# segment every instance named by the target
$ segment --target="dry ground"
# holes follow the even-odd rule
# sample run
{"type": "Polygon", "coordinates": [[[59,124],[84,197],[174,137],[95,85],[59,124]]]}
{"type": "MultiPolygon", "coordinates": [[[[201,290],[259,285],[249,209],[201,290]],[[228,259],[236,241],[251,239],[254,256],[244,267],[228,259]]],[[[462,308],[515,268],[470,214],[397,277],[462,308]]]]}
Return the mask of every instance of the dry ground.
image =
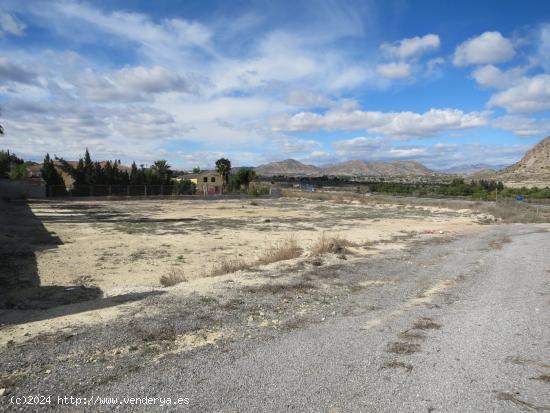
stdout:
{"type": "Polygon", "coordinates": [[[423,239],[475,230],[488,218],[470,211],[430,207],[379,203],[337,202],[291,198],[205,201],[201,200],[55,201],[31,202],[27,205],[9,205],[8,213],[2,215],[4,231],[0,235],[0,256],[6,257],[2,268],[4,275],[13,279],[21,278],[22,284],[35,282],[28,296],[22,288],[4,302],[4,310],[0,309],[0,320],[7,324],[0,332],[0,345],[11,340],[22,341],[47,331],[68,328],[72,325],[102,322],[118,317],[127,302],[131,303],[148,295],[166,293],[160,282],[162,276],[175,275],[188,281],[168,290],[173,294],[205,293],[222,287],[228,281],[251,286],[263,283],[266,278],[291,273],[295,275],[312,268],[330,265],[344,266],[386,250],[401,248],[410,239],[423,239]],[[287,245],[290,239],[301,253],[300,257],[264,265],[267,256],[275,256],[273,249],[287,245]],[[223,268],[235,265],[246,269],[225,275],[223,268]],[[28,281],[23,275],[32,273],[36,279],[28,281]],[[323,240],[329,243],[328,247],[318,245],[323,240]],[[330,243],[335,238],[340,242],[335,246],[330,243]],[[36,309],[44,309],[38,317],[36,309]],[[73,307],[69,313],[63,307],[73,307]]]}

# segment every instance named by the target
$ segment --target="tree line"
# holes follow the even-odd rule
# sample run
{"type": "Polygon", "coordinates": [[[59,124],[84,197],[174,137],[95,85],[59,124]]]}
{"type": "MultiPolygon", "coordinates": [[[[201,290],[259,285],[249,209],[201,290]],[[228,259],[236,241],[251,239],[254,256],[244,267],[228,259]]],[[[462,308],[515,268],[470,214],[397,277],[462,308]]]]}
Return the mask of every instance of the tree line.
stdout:
{"type": "MultiPolygon", "coordinates": [[[[72,177],[74,188],[94,186],[141,186],[146,185],[151,187],[170,186],[178,194],[194,194],[196,190],[195,184],[188,179],[172,179],[178,175],[186,178],[183,172],[174,171],[166,160],[158,160],[148,167],[133,162],[130,168],[123,167],[120,160],[106,161],[101,162],[93,160],[87,148],[85,154],[75,163],[56,156],[52,157],[48,154],[44,158],[41,169],[41,176],[48,186],[58,187],[61,192],[66,190],[62,173],[72,177]]],[[[217,173],[222,177],[225,192],[249,192],[251,182],[255,181],[257,177],[253,168],[244,167],[233,170],[230,159],[220,158],[215,163],[217,173]]],[[[23,179],[29,176],[29,167],[37,164],[33,162],[26,162],[9,151],[0,151],[0,178],[23,179]]],[[[193,173],[202,173],[199,167],[193,169],[193,173]]]]}

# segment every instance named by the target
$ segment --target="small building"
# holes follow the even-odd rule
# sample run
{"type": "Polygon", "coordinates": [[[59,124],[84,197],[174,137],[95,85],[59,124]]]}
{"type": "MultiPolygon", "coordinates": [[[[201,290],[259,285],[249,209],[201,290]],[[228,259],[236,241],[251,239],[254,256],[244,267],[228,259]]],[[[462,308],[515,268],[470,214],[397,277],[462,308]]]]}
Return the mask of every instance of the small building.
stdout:
{"type": "Polygon", "coordinates": [[[214,171],[201,171],[203,172],[184,175],[182,178],[184,179],[188,179],[196,185],[196,194],[206,196],[211,195],[219,195],[223,193],[223,178],[218,172],[214,171]]]}

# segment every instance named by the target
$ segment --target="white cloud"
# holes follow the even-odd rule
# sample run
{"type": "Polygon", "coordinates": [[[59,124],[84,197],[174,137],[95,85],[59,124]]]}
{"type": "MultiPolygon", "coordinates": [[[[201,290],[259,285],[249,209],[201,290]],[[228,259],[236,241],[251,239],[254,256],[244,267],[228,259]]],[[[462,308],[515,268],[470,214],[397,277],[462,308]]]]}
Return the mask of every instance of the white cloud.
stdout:
{"type": "Polygon", "coordinates": [[[125,67],[113,73],[99,75],[89,71],[82,76],[79,81],[79,86],[83,94],[89,99],[96,101],[105,101],[109,102],[118,101],[127,101],[146,100],[151,99],[154,94],[170,92],[196,93],[201,87],[196,79],[185,79],[180,75],[159,66],[147,67],[137,67],[125,67]]]}
{"type": "Polygon", "coordinates": [[[356,110],[350,111],[330,111],[325,114],[320,114],[309,112],[301,112],[292,116],[274,118],[272,122],[274,130],[300,131],[325,130],[367,130],[372,133],[377,133],[396,138],[406,139],[416,137],[424,137],[433,136],[445,130],[457,130],[487,125],[487,114],[478,112],[465,113],[457,109],[432,109],[422,114],[411,112],[377,112],[356,110]]]}
{"type": "Polygon", "coordinates": [[[498,32],[486,32],[478,36],[465,41],[456,48],[454,55],[453,63],[458,66],[464,66],[474,64],[482,64],[501,63],[509,60],[515,55],[515,51],[512,42],[508,39],[504,37],[498,32]]]}
{"type": "Polygon", "coordinates": [[[390,57],[402,60],[405,60],[417,57],[428,52],[438,50],[441,42],[439,36],[435,34],[428,34],[421,37],[406,38],[394,43],[384,43],[379,47],[384,53],[390,57]]]}
{"type": "Polygon", "coordinates": [[[510,164],[517,161],[529,149],[528,145],[510,145],[512,146],[481,144],[456,144],[438,143],[426,146],[412,145],[394,145],[390,142],[382,138],[356,137],[356,138],[334,141],[333,146],[337,152],[333,162],[357,159],[362,159],[373,161],[413,160],[421,162],[430,168],[443,169],[450,165],[483,163],[496,164],[510,164]]]}
{"type": "Polygon", "coordinates": [[[377,67],[377,72],[382,76],[391,79],[398,79],[410,77],[411,73],[411,66],[407,63],[401,62],[396,63],[379,64],[377,67]]]}
{"type": "Polygon", "coordinates": [[[18,20],[12,15],[7,13],[0,13],[0,38],[4,34],[10,34],[15,36],[19,36],[23,35],[25,30],[26,26],[18,20]]]}
{"type": "Polygon", "coordinates": [[[493,65],[486,65],[476,69],[472,74],[473,77],[478,84],[484,87],[489,87],[502,89],[510,87],[517,84],[522,80],[527,68],[518,67],[505,71],[503,71],[493,65]]]}
{"type": "Polygon", "coordinates": [[[492,96],[489,101],[489,106],[493,107],[497,106],[505,108],[509,112],[537,112],[550,110],[550,75],[546,74],[542,74],[533,77],[524,79],[516,85],[508,89],[498,93],[492,96]]]}
{"type": "Polygon", "coordinates": [[[38,75],[34,72],[17,63],[12,62],[5,58],[0,57],[0,86],[13,82],[24,84],[36,84],[38,80],[38,75]]]}
{"type": "Polygon", "coordinates": [[[539,136],[546,136],[550,134],[550,120],[546,119],[538,119],[525,117],[523,116],[510,115],[504,116],[495,119],[490,123],[495,127],[511,131],[516,135],[522,137],[539,136]]]}
{"type": "Polygon", "coordinates": [[[426,75],[430,76],[431,75],[440,71],[439,67],[443,65],[445,63],[445,59],[441,57],[437,57],[437,58],[430,59],[426,64],[426,75]]]}
{"type": "Polygon", "coordinates": [[[334,101],[323,95],[315,92],[303,90],[292,90],[289,94],[287,101],[289,105],[296,107],[315,108],[326,108],[330,107],[334,105],[334,101]]]}
{"type": "Polygon", "coordinates": [[[317,149],[321,147],[320,143],[314,140],[309,140],[296,138],[286,137],[278,137],[273,140],[274,145],[277,151],[283,154],[284,156],[295,155],[310,153],[317,149]]]}

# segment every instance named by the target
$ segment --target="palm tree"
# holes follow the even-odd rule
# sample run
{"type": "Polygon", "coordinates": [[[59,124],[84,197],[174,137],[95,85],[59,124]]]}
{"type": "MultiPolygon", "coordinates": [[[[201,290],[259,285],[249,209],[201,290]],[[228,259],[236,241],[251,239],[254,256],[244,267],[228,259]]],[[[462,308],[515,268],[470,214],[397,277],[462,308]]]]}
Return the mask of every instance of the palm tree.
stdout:
{"type": "Polygon", "coordinates": [[[170,183],[172,172],[170,169],[170,166],[166,160],[159,160],[154,162],[153,166],[151,168],[152,172],[157,176],[161,183],[166,184],[170,183]]]}
{"type": "Polygon", "coordinates": [[[224,158],[220,158],[220,159],[216,161],[216,171],[221,175],[223,179],[223,182],[224,188],[227,183],[231,169],[231,163],[228,159],[224,158]]]}

